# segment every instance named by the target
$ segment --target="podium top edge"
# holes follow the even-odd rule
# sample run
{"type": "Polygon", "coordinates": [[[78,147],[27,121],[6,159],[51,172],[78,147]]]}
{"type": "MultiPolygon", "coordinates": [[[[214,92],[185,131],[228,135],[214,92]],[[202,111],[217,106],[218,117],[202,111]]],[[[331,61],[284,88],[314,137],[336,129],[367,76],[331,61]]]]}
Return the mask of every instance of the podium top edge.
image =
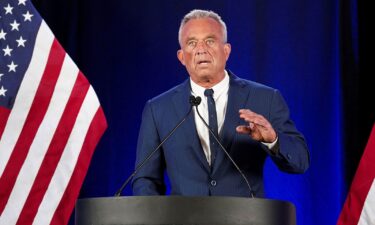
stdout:
{"type": "Polygon", "coordinates": [[[255,198],[247,197],[225,196],[188,196],[168,195],[164,196],[160,195],[156,195],[154,196],[113,196],[97,197],[81,198],[77,199],[78,202],[87,201],[100,201],[123,200],[160,200],[164,199],[165,200],[190,200],[194,201],[201,200],[206,200],[221,201],[219,200],[228,201],[232,200],[235,201],[249,201],[266,202],[283,203],[295,205],[292,202],[284,200],[265,198],[255,198]]]}

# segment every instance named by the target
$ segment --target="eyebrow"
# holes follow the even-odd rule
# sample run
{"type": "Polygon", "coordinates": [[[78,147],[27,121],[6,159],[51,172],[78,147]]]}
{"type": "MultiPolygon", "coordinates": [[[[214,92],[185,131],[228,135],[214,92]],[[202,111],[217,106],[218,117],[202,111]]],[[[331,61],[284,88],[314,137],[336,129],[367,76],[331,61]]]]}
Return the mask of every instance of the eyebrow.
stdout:
{"type": "MultiPolygon", "coordinates": [[[[208,35],[208,36],[204,38],[204,40],[209,39],[217,39],[217,37],[215,35],[211,34],[212,35],[208,35]]],[[[197,40],[197,38],[193,37],[189,37],[186,41],[185,43],[187,43],[192,40],[197,40]]]]}
{"type": "Polygon", "coordinates": [[[192,37],[191,37],[187,39],[185,43],[187,43],[191,41],[192,40],[198,40],[196,38],[192,37]]]}

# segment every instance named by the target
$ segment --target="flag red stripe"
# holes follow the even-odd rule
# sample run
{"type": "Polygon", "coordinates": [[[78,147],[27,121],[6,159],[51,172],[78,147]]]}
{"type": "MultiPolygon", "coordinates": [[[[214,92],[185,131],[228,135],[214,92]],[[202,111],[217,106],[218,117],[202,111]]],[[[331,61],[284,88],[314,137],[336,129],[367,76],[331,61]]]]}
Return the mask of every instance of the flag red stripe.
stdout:
{"type": "Polygon", "coordinates": [[[349,193],[345,202],[338,221],[337,225],[357,225],[367,196],[370,189],[375,176],[375,123],[365,149],[361,159],[350,189],[349,193]]]}
{"type": "Polygon", "coordinates": [[[77,163],[67,187],[58,206],[52,219],[50,225],[56,225],[67,224],[75,204],[77,198],[84,179],[86,175],[93,152],[96,146],[105,130],[107,126],[103,110],[100,106],[91,123],[85,138],[77,163]]]}
{"type": "Polygon", "coordinates": [[[10,112],[10,110],[6,108],[0,107],[0,139],[1,141],[3,131],[4,131],[5,126],[9,116],[10,112]]]}
{"type": "Polygon", "coordinates": [[[65,52],[60,47],[57,41],[54,39],[49,55],[47,64],[28,115],[25,122],[24,126],[13,151],[4,170],[3,175],[0,179],[0,214],[2,213],[9,198],[19,172],[21,168],[38,129],[41,123],[42,122],[52,95],[64,60],[65,52]]]}
{"type": "Polygon", "coordinates": [[[63,114],[52,140],[48,150],[39,170],[33,185],[24,206],[18,219],[17,224],[31,224],[36,215],[37,211],[54,173],[69,137],[74,125],[80,108],[88,90],[90,85],[83,75],[80,73],[77,78],[63,114]]]}

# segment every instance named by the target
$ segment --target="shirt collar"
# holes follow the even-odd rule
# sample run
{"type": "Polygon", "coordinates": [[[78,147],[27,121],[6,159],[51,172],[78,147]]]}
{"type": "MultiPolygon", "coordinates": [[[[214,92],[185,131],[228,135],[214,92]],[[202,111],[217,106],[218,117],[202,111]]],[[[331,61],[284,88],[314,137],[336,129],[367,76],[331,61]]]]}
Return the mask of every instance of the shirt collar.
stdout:
{"type": "MultiPolygon", "coordinates": [[[[228,91],[229,87],[229,76],[226,70],[224,70],[225,75],[223,80],[218,83],[212,87],[214,94],[213,96],[215,100],[220,96],[228,91]]],[[[190,78],[190,83],[193,96],[194,95],[203,97],[204,95],[204,91],[207,89],[197,84],[190,78]]]]}

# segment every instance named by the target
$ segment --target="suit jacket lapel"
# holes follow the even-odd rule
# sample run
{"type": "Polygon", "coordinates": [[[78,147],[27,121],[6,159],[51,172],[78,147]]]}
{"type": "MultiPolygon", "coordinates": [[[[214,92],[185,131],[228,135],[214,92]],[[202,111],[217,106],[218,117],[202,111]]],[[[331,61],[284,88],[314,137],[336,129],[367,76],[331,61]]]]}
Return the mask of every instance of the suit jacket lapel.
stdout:
{"type": "MultiPolygon", "coordinates": [[[[244,108],[244,107],[249,95],[249,89],[243,88],[246,84],[233,74],[228,71],[230,78],[230,85],[228,95],[227,109],[226,112],[225,119],[221,133],[219,134],[221,142],[227,151],[230,152],[230,147],[236,134],[236,127],[240,124],[241,120],[238,113],[239,109],[244,108]]],[[[213,174],[220,166],[222,160],[230,160],[225,158],[227,157],[224,152],[220,148],[220,153],[216,153],[215,161],[213,165],[213,174]]]]}
{"type": "MultiPolygon", "coordinates": [[[[178,129],[184,129],[185,136],[180,138],[182,139],[181,142],[184,142],[188,147],[180,150],[192,150],[192,153],[196,155],[198,160],[207,171],[210,171],[210,168],[203,150],[201,146],[200,140],[197,133],[194,116],[192,111],[186,120],[184,125],[178,129]]],[[[188,78],[176,91],[176,93],[173,98],[173,103],[177,114],[179,118],[183,118],[189,110],[191,106],[189,103],[189,98],[191,94],[190,80],[188,78]]]]}

